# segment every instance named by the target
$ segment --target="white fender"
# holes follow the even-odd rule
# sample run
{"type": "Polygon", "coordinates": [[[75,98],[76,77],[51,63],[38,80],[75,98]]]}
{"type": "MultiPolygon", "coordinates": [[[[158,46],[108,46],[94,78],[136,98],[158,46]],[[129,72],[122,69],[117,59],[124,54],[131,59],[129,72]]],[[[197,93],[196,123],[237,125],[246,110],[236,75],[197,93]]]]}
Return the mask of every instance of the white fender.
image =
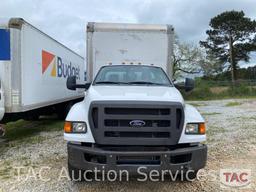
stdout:
{"type": "Polygon", "coordinates": [[[87,102],[89,101],[85,99],[81,102],[77,103],[73,106],[72,107],[68,114],[66,118],[66,121],[78,121],[85,122],[87,125],[87,133],[83,134],[79,134],[75,133],[76,134],[68,133],[64,133],[64,139],[68,141],[81,142],[95,143],[95,141],[91,132],[91,131],[88,118],[88,113],[89,109],[88,108],[89,104],[87,102]]]}
{"type": "Polygon", "coordinates": [[[205,122],[204,118],[201,115],[196,108],[191,105],[187,104],[185,104],[184,112],[185,114],[184,125],[181,136],[179,142],[180,143],[197,143],[201,142],[206,141],[206,135],[191,135],[185,134],[185,128],[187,123],[200,123],[205,122]]]}

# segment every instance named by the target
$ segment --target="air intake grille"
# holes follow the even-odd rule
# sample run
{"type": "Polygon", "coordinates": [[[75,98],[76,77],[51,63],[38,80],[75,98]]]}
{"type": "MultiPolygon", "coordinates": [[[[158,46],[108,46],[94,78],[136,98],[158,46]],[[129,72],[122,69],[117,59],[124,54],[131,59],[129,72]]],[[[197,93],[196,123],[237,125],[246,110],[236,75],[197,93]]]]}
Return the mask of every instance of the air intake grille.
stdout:
{"type": "Polygon", "coordinates": [[[90,125],[92,132],[97,144],[110,145],[173,145],[177,144],[181,134],[184,120],[184,114],[182,105],[180,103],[166,102],[152,102],[124,101],[120,102],[108,101],[99,101],[91,103],[89,115],[90,125]]]}

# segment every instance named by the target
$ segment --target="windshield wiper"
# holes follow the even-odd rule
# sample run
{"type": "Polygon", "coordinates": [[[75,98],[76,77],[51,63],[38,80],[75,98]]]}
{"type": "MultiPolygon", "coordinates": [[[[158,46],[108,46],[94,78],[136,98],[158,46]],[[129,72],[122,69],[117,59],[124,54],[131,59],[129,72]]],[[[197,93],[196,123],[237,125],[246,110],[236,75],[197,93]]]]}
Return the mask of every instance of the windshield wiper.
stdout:
{"type": "Polygon", "coordinates": [[[95,82],[95,84],[128,84],[124,82],[119,82],[107,81],[97,81],[99,82],[95,82]]]}
{"type": "Polygon", "coordinates": [[[167,84],[156,83],[152,82],[140,81],[134,81],[127,83],[130,84],[139,84],[152,85],[165,85],[167,84]]]}

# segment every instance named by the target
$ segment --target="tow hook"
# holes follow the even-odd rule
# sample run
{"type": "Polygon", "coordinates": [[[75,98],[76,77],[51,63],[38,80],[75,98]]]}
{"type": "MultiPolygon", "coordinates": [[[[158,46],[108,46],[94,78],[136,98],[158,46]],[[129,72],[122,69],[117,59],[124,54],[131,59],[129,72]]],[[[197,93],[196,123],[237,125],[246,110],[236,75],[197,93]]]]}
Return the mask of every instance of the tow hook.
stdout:
{"type": "Polygon", "coordinates": [[[5,129],[3,124],[0,124],[0,137],[3,137],[5,134],[5,129]]]}

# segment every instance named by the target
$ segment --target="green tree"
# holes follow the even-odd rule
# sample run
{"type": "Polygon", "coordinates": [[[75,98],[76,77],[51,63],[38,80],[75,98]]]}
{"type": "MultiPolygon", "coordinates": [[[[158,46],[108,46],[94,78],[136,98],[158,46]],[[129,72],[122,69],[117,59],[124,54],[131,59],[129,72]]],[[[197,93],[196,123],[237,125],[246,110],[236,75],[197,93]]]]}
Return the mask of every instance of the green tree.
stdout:
{"type": "Polygon", "coordinates": [[[204,75],[207,76],[213,76],[218,74],[222,72],[224,68],[224,64],[217,59],[212,55],[208,54],[208,56],[207,54],[204,60],[205,61],[201,63],[201,67],[204,75]]]}
{"type": "Polygon", "coordinates": [[[222,63],[227,64],[228,69],[231,71],[232,82],[235,82],[237,78],[236,72],[238,68],[238,62],[241,61],[249,62],[250,58],[249,52],[256,50],[256,21],[246,17],[243,11],[236,11],[227,11],[220,14],[210,20],[210,24],[211,29],[207,30],[206,33],[208,36],[206,41],[200,41],[200,45],[206,48],[206,53],[218,59],[222,63]]]}
{"type": "Polygon", "coordinates": [[[177,36],[175,38],[174,49],[173,58],[172,63],[173,61],[173,77],[176,78],[180,76],[185,73],[188,74],[198,74],[202,72],[201,64],[205,62],[204,61],[205,58],[202,49],[198,46],[192,43],[180,42],[177,36]]]}

